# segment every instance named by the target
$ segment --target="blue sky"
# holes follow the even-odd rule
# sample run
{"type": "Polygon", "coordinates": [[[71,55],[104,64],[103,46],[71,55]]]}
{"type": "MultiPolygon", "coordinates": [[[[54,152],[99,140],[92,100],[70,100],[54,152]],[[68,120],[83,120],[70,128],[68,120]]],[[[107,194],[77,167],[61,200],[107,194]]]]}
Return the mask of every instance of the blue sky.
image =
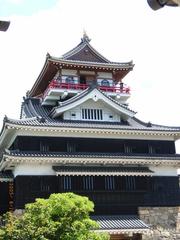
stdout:
{"type": "Polygon", "coordinates": [[[1,17],[5,17],[11,15],[32,15],[37,12],[42,10],[49,9],[54,6],[57,2],[57,0],[0,0],[0,15],[1,17]]]}

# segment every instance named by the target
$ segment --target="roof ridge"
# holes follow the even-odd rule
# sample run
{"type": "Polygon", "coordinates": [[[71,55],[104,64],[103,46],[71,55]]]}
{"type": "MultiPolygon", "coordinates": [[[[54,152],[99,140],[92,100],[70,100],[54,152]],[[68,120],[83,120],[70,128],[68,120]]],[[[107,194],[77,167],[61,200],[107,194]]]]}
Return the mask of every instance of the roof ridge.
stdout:
{"type": "Polygon", "coordinates": [[[63,53],[62,58],[67,58],[72,55],[75,51],[75,50],[79,49],[80,50],[85,46],[85,42],[83,42],[81,41],[80,43],[70,50],[64,54],[63,53]]]}

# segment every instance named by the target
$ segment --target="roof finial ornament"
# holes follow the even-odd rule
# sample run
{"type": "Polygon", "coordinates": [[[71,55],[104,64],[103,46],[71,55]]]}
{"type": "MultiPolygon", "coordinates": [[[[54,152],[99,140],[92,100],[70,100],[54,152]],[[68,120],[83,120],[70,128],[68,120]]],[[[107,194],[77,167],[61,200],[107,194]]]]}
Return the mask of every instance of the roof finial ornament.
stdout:
{"type": "Polygon", "coordinates": [[[82,42],[86,42],[84,41],[89,42],[91,41],[91,40],[87,34],[84,28],[83,33],[83,38],[81,38],[82,42]]]}

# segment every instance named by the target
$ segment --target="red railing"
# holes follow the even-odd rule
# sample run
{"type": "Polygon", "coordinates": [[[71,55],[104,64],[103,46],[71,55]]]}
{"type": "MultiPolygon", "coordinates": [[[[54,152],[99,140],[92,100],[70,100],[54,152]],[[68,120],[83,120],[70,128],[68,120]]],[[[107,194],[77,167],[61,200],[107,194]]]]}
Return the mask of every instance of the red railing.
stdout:
{"type": "Polygon", "coordinates": [[[89,87],[88,86],[87,84],[82,84],[66,83],[62,83],[58,81],[54,80],[49,84],[48,88],[53,88],[68,89],[83,90],[84,90],[89,87]]]}
{"type": "Polygon", "coordinates": [[[106,92],[110,92],[121,93],[125,93],[129,94],[130,92],[130,88],[128,87],[122,87],[124,88],[115,86],[112,87],[108,86],[99,86],[99,89],[106,92]]]}
{"type": "MultiPolygon", "coordinates": [[[[48,93],[49,90],[52,89],[56,88],[59,89],[65,89],[70,90],[68,89],[75,90],[84,90],[90,86],[86,84],[81,84],[67,83],[63,83],[56,80],[52,80],[48,86],[44,94],[44,97],[46,97],[48,93]]],[[[105,92],[109,92],[120,93],[129,94],[130,92],[130,88],[128,87],[124,87],[110,86],[99,86],[99,89],[105,92]]]]}

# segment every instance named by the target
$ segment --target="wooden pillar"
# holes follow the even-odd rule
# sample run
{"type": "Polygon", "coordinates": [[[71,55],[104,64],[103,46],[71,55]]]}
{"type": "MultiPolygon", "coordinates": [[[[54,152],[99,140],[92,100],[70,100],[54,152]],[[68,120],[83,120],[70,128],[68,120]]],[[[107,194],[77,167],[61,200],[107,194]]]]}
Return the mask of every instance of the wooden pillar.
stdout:
{"type": "Polygon", "coordinates": [[[15,211],[14,210],[14,182],[9,182],[8,185],[8,210],[11,212],[15,211]]]}
{"type": "Polygon", "coordinates": [[[0,197],[0,215],[3,214],[9,210],[9,182],[1,181],[0,182],[0,194],[1,192],[0,197]]]}

